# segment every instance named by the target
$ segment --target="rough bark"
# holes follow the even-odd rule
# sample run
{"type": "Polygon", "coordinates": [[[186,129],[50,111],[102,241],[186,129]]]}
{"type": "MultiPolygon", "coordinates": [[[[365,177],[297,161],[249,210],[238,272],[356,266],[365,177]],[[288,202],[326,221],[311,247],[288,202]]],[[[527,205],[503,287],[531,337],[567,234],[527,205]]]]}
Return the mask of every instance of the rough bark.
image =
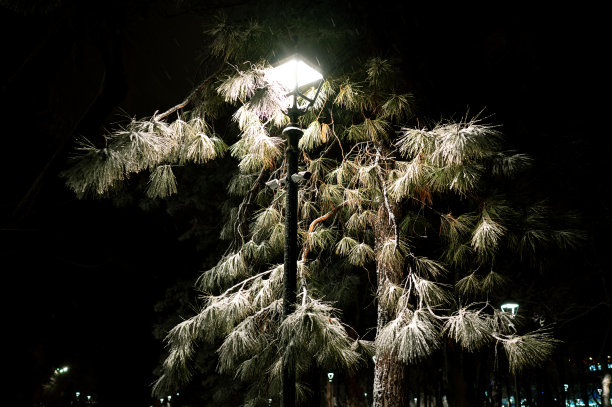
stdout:
{"type": "MultiPolygon", "coordinates": [[[[398,407],[409,406],[409,396],[407,374],[407,366],[400,362],[394,354],[377,351],[374,376],[373,391],[373,407],[398,407]]],[[[384,242],[394,235],[394,226],[384,204],[379,210],[375,227],[375,246],[378,250],[384,242]]],[[[404,276],[402,270],[395,270],[385,266],[382,262],[377,261],[377,279],[379,290],[386,277],[392,282],[400,284],[404,276]]],[[[377,333],[384,327],[391,317],[386,309],[378,303],[377,316],[377,333]]]]}
{"type": "Polygon", "coordinates": [[[406,366],[400,362],[392,353],[378,354],[376,365],[373,390],[373,407],[398,407],[409,406],[406,366]]]}

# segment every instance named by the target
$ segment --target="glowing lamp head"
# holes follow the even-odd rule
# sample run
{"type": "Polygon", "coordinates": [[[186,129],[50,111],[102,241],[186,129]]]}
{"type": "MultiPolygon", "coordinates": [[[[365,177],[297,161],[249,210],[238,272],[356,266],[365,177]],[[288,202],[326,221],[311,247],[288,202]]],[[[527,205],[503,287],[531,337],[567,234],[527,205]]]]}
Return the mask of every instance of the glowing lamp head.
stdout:
{"type": "Polygon", "coordinates": [[[279,83],[289,91],[293,91],[297,88],[301,88],[307,85],[314,84],[323,79],[322,74],[298,56],[293,56],[285,62],[273,68],[271,72],[272,78],[279,83]]]}
{"type": "Polygon", "coordinates": [[[329,372],[327,375],[330,383],[331,383],[334,377],[334,373],[333,372],[329,372]]]}
{"type": "Polygon", "coordinates": [[[287,99],[285,104],[288,109],[300,110],[303,113],[313,104],[318,94],[323,81],[323,75],[314,65],[308,62],[302,57],[296,54],[282,61],[270,70],[268,74],[268,80],[279,83],[287,92],[287,99]]]}

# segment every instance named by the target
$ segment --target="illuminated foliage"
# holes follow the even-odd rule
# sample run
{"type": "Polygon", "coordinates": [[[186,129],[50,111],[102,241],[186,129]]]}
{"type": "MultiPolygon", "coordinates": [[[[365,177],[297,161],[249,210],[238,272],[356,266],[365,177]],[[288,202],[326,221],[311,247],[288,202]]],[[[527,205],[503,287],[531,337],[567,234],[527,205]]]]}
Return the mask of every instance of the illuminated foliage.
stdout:
{"type": "Polygon", "coordinates": [[[578,240],[572,231],[550,229],[541,203],[520,202],[498,187],[529,167],[530,158],[505,149],[501,131],[476,116],[456,121],[440,121],[426,128],[413,121],[414,96],[395,87],[398,72],[391,60],[371,58],[351,72],[328,76],[316,105],[302,119],[301,170],[310,170],[314,175],[300,186],[298,301],[295,312],[283,320],[281,307],[284,230],[284,188],[266,189],[266,182],[286,177],[282,128],[288,122],[283,113],[283,94],[269,76],[270,63],[259,56],[258,63],[237,63],[237,59],[254,55],[248,50],[268,35],[257,22],[233,26],[221,16],[210,30],[212,53],[226,62],[212,80],[205,82],[190,106],[136,121],[110,134],[103,149],[84,141],[75,165],[64,173],[67,185],[80,197],[106,194],[132,174],[150,171],[149,198],[165,198],[181,190],[174,174],[187,164],[202,165],[217,159],[236,159],[235,173],[228,187],[230,208],[221,236],[227,243],[227,251],[212,268],[202,273],[196,284],[203,300],[193,316],[175,326],[167,335],[168,355],[154,390],[160,396],[191,378],[189,362],[199,341],[220,342],[218,370],[251,383],[245,402],[253,403],[279,392],[281,366],[288,360],[300,378],[313,367],[355,371],[374,353],[381,359],[412,365],[432,357],[450,340],[467,352],[502,346],[512,371],[544,361],[554,349],[555,340],[545,331],[521,333],[499,315],[494,299],[514,271],[508,257],[536,257],[541,247],[574,246],[578,240]],[[381,311],[368,328],[379,326],[375,337],[350,325],[340,306],[349,298],[368,294],[349,290],[367,283],[381,311]],[[232,142],[215,133],[212,119],[219,102],[231,111],[232,142]]]}

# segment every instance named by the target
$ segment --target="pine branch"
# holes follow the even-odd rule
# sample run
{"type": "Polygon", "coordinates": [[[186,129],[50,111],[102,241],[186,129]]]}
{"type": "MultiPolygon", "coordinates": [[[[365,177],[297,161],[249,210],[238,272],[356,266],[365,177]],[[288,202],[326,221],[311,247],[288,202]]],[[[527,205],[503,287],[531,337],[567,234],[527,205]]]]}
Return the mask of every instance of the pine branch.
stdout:
{"type": "Polygon", "coordinates": [[[170,165],[160,165],[151,173],[148,187],[145,194],[151,198],[164,198],[177,193],[176,179],[170,165]]]}
{"type": "Polygon", "coordinates": [[[459,293],[465,296],[473,296],[480,292],[481,290],[480,282],[475,272],[472,272],[459,280],[455,285],[455,287],[459,293]]]}
{"type": "Polygon", "coordinates": [[[224,297],[228,295],[230,293],[237,289],[242,290],[245,286],[249,282],[261,277],[265,276],[277,270],[275,269],[271,269],[266,271],[265,271],[253,276],[249,277],[242,281],[227,289],[225,292],[218,296],[219,297],[224,297]]]}
{"type": "Polygon", "coordinates": [[[550,358],[554,350],[561,341],[552,337],[550,333],[549,329],[541,329],[522,335],[512,335],[503,337],[496,334],[496,339],[502,344],[509,362],[510,371],[515,374],[528,367],[537,367],[541,365],[550,358]]]}
{"type": "Polygon", "coordinates": [[[280,328],[280,346],[284,351],[283,358],[295,359],[300,357],[300,350],[309,357],[314,357],[319,366],[341,368],[352,370],[362,359],[361,355],[352,349],[352,341],[341,323],[333,314],[334,308],[327,304],[309,297],[302,305],[298,304],[294,312],[283,321],[280,328]]]}
{"type": "Polygon", "coordinates": [[[427,311],[421,310],[412,311],[405,309],[393,320],[383,327],[383,328],[378,334],[376,340],[377,347],[384,352],[395,353],[402,362],[408,364],[415,363],[428,357],[440,346],[441,342],[438,323],[433,315],[427,311]]]}
{"type": "Polygon", "coordinates": [[[490,342],[492,339],[490,325],[486,317],[482,316],[480,311],[473,311],[466,308],[460,308],[457,312],[448,319],[444,327],[445,332],[461,346],[469,352],[474,352],[490,342]]]}
{"type": "Polygon", "coordinates": [[[306,263],[309,250],[309,242],[310,236],[313,232],[317,224],[326,220],[335,214],[340,209],[345,206],[346,202],[344,202],[339,205],[335,207],[327,213],[312,221],[309,227],[305,241],[302,256],[302,263],[306,263]]]}
{"type": "Polygon", "coordinates": [[[265,170],[263,168],[259,173],[258,177],[252,185],[252,186],[248,193],[239,205],[235,223],[234,224],[235,239],[238,235],[240,238],[240,247],[244,246],[245,242],[245,237],[246,233],[243,229],[246,222],[247,213],[251,205],[253,195],[255,191],[259,188],[262,181],[265,170]]]}

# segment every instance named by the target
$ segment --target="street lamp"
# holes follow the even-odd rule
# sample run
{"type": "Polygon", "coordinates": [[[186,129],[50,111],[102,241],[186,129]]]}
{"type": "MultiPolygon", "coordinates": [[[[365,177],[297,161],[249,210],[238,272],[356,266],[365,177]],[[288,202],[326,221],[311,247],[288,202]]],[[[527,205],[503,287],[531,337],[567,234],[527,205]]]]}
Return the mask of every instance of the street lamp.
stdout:
{"type": "Polygon", "coordinates": [[[503,303],[500,307],[503,312],[507,313],[509,312],[513,318],[515,316],[519,307],[518,303],[512,300],[508,300],[503,303]]]}
{"type": "Polygon", "coordinates": [[[329,381],[328,384],[328,403],[329,407],[333,407],[335,403],[334,402],[333,386],[332,381],[334,377],[334,373],[330,371],[327,375],[329,381]]]}
{"type": "Polygon", "coordinates": [[[312,105],[317,98],[323,82],[323,76],[314,64],[308,61],[297,53],[279,62],[279,63],[270,70],[270,76],[272,80],[278,83],[287,90],[287,98],[283,107],[287,109],[286,113],[290,120],[290,124],[297,125],[297,121],[300,115],[304,114],[312,105]]]}
{"type": "MultiPolygon", "coordinates": [[[[282,132],[287,138],[286,158],[287,164],[287,173],[284,183],[286,187],[286,207],[285,230],[284,261],[283,320],[294,310],[296,299],[297,281],[297,214],[298,182],[309,176],[298,172],[298,142],[303,133],[298,123],[299,117],[305,113],[311,107],[319,93],[323,82],[323,76],[314,66],[299,55],[293,55],[276,65],[270,72],[271,79],[284,87],[287,91],[286,115],[289,119],[289,123],[282,132]]],[[[284,358],[281,377],[282,394],[281,407],[295,407],[296,390],[295,385],[295,371],[284,358]]]]}
{"type": "MultiPolygon", "coordinates": [[[[510,314],[511,318],[514,318],[518,311],[519,305],[516,301],[512,300],[507,300],[502,303],[500,307],[502,312],[510,314]]],[[[515,407],[520,407],[520,392],[518,386],[517,374],[514,372],[513,376],[515,392],[515,397],[514,395],[515,403],[515,407]]],[[[514,329],[514,325],[510,322],[510,326],[514,329]]]]}

